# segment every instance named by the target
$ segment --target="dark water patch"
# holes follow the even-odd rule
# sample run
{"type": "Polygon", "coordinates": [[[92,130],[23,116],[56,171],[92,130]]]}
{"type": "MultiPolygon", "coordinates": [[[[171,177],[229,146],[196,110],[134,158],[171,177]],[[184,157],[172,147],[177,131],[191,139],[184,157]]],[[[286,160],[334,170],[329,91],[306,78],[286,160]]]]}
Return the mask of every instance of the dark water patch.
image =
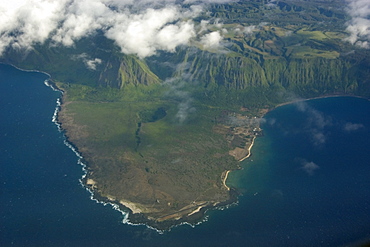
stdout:
{"type": "Polygon", "coordinates": [[[155,122],[163,118],[167,115],[166,109],[164,107],[160,107],[155,110],[146,110],[139,113],[139,116],[142,122],[145,123],[155,122]]]}

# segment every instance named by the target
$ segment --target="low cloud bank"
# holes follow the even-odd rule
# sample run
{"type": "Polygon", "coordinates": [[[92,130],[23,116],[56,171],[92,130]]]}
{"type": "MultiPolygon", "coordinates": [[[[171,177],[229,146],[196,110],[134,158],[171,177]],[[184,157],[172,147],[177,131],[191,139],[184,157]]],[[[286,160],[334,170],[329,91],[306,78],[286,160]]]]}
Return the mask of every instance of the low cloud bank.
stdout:
{"type": "Polygon", "coordinates": [[[346,30],[351,34],[346,40],[355,45],[365,48],[370,49],[370,0],[347,0],[348,4],[347,12],[352,18],[348,23],[347,21],[347,26],[346,30]]]}
{"type": "Polygon", "coordinates": [[[32,49],[33,44],[42,43],[49,39],[56,45],[73,46],[77,40],[95,33],[99,30],[103,32],[107,38],[114,40],[125,54],[135,54],[142,58],[153,55],[159,50],[174,52],[177,46],[186,45],[192,40],[196,40],[208,48],[216,48],[222,39],[220,32],[205,32],[199,33],[200,27],[193,21],[203,10],[203,5],[207,3],[220,3],[231,2],[226,0],[201,0],[194,1],[190,0],[182,1],[187,7],[175,0],[64,0],[13,0],[13,1],[0,1],[0,56],[8,46],[17,49],[32,49]]]}

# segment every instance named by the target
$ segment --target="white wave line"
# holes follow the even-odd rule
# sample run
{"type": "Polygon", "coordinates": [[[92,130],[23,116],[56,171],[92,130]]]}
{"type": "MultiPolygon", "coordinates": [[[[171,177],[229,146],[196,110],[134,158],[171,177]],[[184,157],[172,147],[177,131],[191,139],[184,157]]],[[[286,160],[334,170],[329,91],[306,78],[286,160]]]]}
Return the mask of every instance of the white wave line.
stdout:
{"type": "MultiPolygon", "coordinates": [[[[68,140],[66,136],[63,132],[60,122],[58,122],[58,114],[61,109],[61,96],[56,101],[56,106],[52,118],[52,122],[56,125],[59,132],[63,134],[64,139],[63,143],[70,149],[73,151],[78,158],[77,163],[81,166],[83,173],[82,177],[79,180],[80,186],[90,193],[90,199],[95,202],[103,205],[104,206],[110,205],[113,209],[121,213],[123,217],[122,223],[125,224],[135,226],[145,226],[150,229],[155,231],[160,234],[164,234],[165,232],[164,230],[160,230],[144,223],[133,223],[129,221],[129,215],[130,213],[121,209],[118,204],[111,202],[101,201],[93,197],[95,192],[88,187],[84,185],[83,181],[87,175],[88,171],[87,170],[87,166],[82,162],[83,156],[76,150],[78,149],[71,144],[68,140]]],[[[183,225],[188,225],[194,228],[198,225],[208,221],[208,216],[204,214],[202,220],[192,224],[187,222],[183,222],[179,224],[170,227],[167,231],[169,231],[173,228],[183,225]]],[[[49,81],[45,79],[44,84],[49,87],[54,91],[59,91],[63,96],[64,92],[59,89],[54,87],[49,81]]],[[[216,209],[221,209],[221,206],[216,209]]]]}
{"type": "Polygon", "coordinates": [[[55,87],[54,86],[52,83],[51,84],[49,79],[46,79],[44,82],[45,85],[49,87],[54,91],[59,92],[63,94],[63,91],[55,87]]]}
{"type": "Polygon", "coordinates": [[[21,71],[26,72],[35,72],[44,74],[51,78],[51,75],[46,72],[37,70],[29,70],[20,68],[10,63],[0,63],[0,64],[4,64],[9,65],[21,71]]]}
{"type": "MultiPolygon", "coordinates": [[[[101,204],[104,206],[110,205],[113,209],[121,213],[123,217],[122,223],[135,226],[144,225],[149,228],[156,231],[161,234],[165,232],[142,223],[135,224],[129,221],[129,212],[123,210],[118,206],[120,205],[110,202],[101,201],[95,198],[94,197],[94,193],[91,189],[84,185],[83,180],[87,175],[88,171],[87,170],[87,166],[82,161],[83,157],[71,143],[66,138],[65,134],[63,134],[64,140],[63,142],[67,147],[73,151],[78,158],[77,163],[81,166],[83,173],[82,177],[79,180],[80,185],[90,193],[90,199],[95,202],[101,204]]],[[[58,121],[58,114],[61,109],[61,96],[56,101],[56,107],[53,114],[52,118],[52,122],[56,125],[59,132],[64,133],[60,123],[58,121]]],[[[63,91],[56,88],[51,84],[50,84],[48,80],[44,80],[44,84],[49,87],[54,91],[61,92],[63,96],[63,91]]]]}
{"type": "Polygon", "coordinates": [[[64,92],[53,85],[50,81],[51,75],[45,72],[36,70],[28,70],[22,69],[17,67],[12,64],[7,64],[21,71],[26,72],[34,72],[41,73],[47,75],[49,79],[44,80],[44,85],[51,88],[53,91],[60,92],[62,96],[57,98],[56,102],[56,106],[51,121],[56,125],[59,132],[63,134],[64,139],[63,143],[75,153],[78,158],[77,162],[82,168],[83,174],[79,181],[82,187],[87,190],[90,194],[90,199],[96,202],[96,203],[103,204],[103,206],[109,205],[115,210],[120,212],[123,216],[122,223],[130,225],[137,226],[143,225],[150,229],[157,231],[159,234],[163,234],[165,232],[150,226],[143,223],[137,223],[137,224],[130,222],[128,218],[129,212],[122,210],[119,205],[111,202],[100,201],[94,197],[94,192],[83,184],[83,180],[87,175],[87,171],[86,164],[82,163],[83,158],[81,154],[77,150],[67,139],[66,135],[63,132],[60,122],[58,122],[58,114],[61,109],[62,99],[64,92]]]}

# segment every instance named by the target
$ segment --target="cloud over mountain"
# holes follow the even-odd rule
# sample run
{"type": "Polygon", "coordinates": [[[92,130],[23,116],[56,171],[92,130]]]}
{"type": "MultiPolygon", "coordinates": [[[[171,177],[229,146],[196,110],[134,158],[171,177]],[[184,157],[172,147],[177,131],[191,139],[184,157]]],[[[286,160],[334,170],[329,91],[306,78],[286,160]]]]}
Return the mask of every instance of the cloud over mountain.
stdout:
{"type": "MultiPolygon", "coordinates": [[[[107,38],[114,40],[124,53],[137,55],[141,57],[151,56],[159,50],[172,52],[179,46],[195,41],[207,49],[217,49],[223,39],[223,33],[219,31],[210,32],[207,28],[211,24],[208,20],[198,23],[193,20],[203,12],[205,4],[215,3],[219,4],[231,2],[237,2],[237,0],[14,0],[10,1],[0,1],[0,56],[8,46],[17,49],[30,49],[34,44],[43,43],[49,39],[56,45],[73,46],[76,41],[82,38],[93,34],[98,31],[102,31],[107,38]]],[[[347,11],[352,18],[347,24],[347,30],[351,35],[346,39],[352,43],[363,47],[370,48],[370,5],[368,0],[347,0],[348,4],[347,11]]]]}
{"type": "Polygon", "coordinates": [[[203,3],[221,3],[230,1],[221,0],[185,1],[187,7],[175,0],[141,0],[137,1],[129,0],[13,0],[13,1],[0,1],[0,54],[9,46],[16,49],[30,49],[35,43],[42,43],[49,39],[56,45],[73,46],[75,41],[101,30],[107,38],[114,40],[124,53],[137,55],[141,57],[151,56],[158,50],[173,52],[177,46],[188,44],[192,39],[197,40],[207,46],[215,47],[222,38],[216,35],[219,33],[210,33],[198,32],[201,28],[192,20],[203,11],[203,3]]]}
{"type": "Polygon", "coordinates": [[[347,13],[353,18],[346,24],[348,25],[346,29],[350,34],[350,35],[346,40],[353,44],[357,45],[364,48],[370,48],[370,4],[369,0],[347,0],[348,4],[347,13]]]}

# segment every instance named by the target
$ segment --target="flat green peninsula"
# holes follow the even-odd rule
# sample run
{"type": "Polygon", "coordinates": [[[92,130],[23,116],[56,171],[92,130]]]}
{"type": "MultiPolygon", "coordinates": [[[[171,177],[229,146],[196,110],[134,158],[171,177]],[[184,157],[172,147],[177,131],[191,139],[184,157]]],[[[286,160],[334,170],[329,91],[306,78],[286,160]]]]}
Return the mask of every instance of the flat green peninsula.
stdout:
{"type": "Polygon", "coordinates": [[[139,86],[125,89],[130,97],[123,93],[119,101],[111,102],[94,102],[70,99],[70,94],[81,89],[66,89],[64,84],[58,85],[66,91],[58,120],[60,121],[67,137],[78,149],[87,165],[87,175],[84,180],[85,185],[94,192],[98,199],[112,202],[131,212],[130,216],[133,222],[142,222],[145,215],[145,222],[159,228],[166,228],[171,223],[187,220],[193,223],[202,217],[204,209],[235,201],[235,195],[224,183],[226,171],[238,169],[238,160],[249,153],[248,149],[253,137],[259,133],[259,121],[243,108],[238,113],[202,103],[195,100],[190,104],[187,118],[179,118],[179,106],[183,102],[167,98],[166,93],[171,89],[163,85],[139,86]],[[143,97],[138,93],[152,94],[152,97],[143,97]],[[235,153],[234,158],[230,153],[231,149],[235,153]]]}
{"type": "Polygon", "coordinates": [[[330,95],[354,95],[370,98],[370,51],[343,41],[349,34],[344,31],[349,17],[343,6],[343,0],[323,1],[305,1],[285,0],[266,5],[264,1],[252,0],[222,4],[212,4],[194,21],[200,24],[202,19],[210,20],[207,32],[219,32],[224,38],[224,45],[216,49],[203,47],[195,39],[188,46],[178,47],[174,53],[159,52],[155,56],[140,58],[134,55],[122,54],[114,43],[99,32],[75,42],[75,47],[57,47],[51,43],[37,44],[25,54],[12,50],[6,51],[1,61],[27,69],[36,69],[51,74],[58,87],[64,91],[63,102],[58,119],[69,141],[76,147],[83,157],[87,172],[83,182],[93,192],[96,199],[116,204],[126,211],[130,211],[129,218],[130,222],[147,224],[158,229],[166,229],[183,222],[198,222],[207,209],[236,201],[237,190],[227,187],[227,172],[239,169],[239,162],[250,155],[250,148],[255,138],[262,134],[259,125],[265,112],[284,102],[330,95]],[[93,70],[86,67],[81,58],[97,58],[99,62],[93,70]]]}

